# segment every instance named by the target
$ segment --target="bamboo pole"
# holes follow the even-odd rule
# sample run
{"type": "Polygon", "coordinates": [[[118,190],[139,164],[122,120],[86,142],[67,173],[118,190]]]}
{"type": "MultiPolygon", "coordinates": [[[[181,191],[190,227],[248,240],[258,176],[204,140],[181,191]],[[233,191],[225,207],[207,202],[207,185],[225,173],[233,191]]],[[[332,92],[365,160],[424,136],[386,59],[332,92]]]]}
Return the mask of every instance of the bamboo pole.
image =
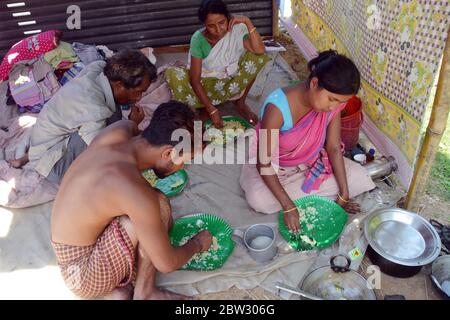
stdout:
{"type": "Polygon", "coordinates": [[[277,37],[279,34],[279,10],[278,1],[276,0],[272,0],[272,14],[273,20],[272,31],[272,35],[273,37],[277,37]]]}
{"type": "Polygon", "coordinates": [[[420,201],[425,191],[430,173],[433,165],[442,136],[445,131],[450,108],[450,31],[447,38],[441,69],[439,76],[435,98],[430,119],[422,147],[419,156],[415,170],[414,175],[406,200],[406,209],[417,212],[420,201]]]}

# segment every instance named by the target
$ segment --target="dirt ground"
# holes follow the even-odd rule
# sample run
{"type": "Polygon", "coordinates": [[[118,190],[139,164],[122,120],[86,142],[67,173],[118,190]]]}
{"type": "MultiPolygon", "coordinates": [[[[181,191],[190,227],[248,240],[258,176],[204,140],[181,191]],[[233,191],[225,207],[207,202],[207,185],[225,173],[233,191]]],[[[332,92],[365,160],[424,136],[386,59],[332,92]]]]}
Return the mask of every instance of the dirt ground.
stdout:
{"type": "Polygon", "coordinates": [[[437,197],[427,194],[425,194],[421,202],[420,207],[418,211],[419,214],[428,219],[432,218],[437,220],[446,225],[450,225],[450,202],[443,201],[437,197]]]}
{"type": "MultiPolygon", "coordinates": [[[[406,279],[396,278],[383,274],[381,278],[381,289],[376,291],[377,299],[383,299],[387,295],[402,295],[408,300],[440,300],[443,298],[438,291],[433,285],[429,276],[431,272],[431,266],[423,267],[420,273],[413,277],[406,279]]],[[[250,290],[241,290],[234,287],[227,291],[198,296],[197,298],[203,300],[279,300],[279,297],[261,288],[257,288],[250,290]]],[[[284,45],[288,51],[280,53],[297,75],[300,80],[304,80],[308,77],[309,73],[307,66],[307,62],[296,45],[286,33],[282,33],[275,39],[284,45]]],[[[418,213],[428,220],[432,218],[437,220],[445,224],[450,224],[450,202],[446,202],[436,196],[425,194],[421,202],[418,213]]],[[[369,259],[366,256],[359,271],[364,275],[364,270],[371,264],[369,259]]]]}

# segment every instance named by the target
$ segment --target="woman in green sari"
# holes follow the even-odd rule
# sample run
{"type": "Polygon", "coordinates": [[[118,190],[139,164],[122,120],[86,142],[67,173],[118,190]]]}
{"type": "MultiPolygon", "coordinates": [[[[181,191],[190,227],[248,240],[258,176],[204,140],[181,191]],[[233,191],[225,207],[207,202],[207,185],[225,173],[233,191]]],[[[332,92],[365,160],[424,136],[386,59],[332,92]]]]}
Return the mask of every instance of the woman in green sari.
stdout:
{"type": "Polygon", "coordinates": [[[233,100],[240,115],[253,124],[258,123],[258,118],[245,103],[246,98],[257,75],[262,68],[270,59],[265,54],[265,47],[259,34],[249,18],[244,16],[237,16],[231,17],[226,6],[222,0],[204,0],[199,10],[199,18],[205,27],[195,32],[191,38],[188,67],[186,68],[175,67],[167,69],[165,73],[174,99],[186,103],[196,109],[204,110],[217,128],[223,127],[221,114],[217,106],[227,101],[233,100]]]}

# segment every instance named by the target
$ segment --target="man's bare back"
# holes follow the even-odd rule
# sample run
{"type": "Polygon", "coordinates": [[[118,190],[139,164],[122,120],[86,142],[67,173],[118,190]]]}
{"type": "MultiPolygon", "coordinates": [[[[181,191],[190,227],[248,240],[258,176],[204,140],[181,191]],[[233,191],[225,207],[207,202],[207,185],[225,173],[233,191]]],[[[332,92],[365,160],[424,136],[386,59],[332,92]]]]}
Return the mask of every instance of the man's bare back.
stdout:
{"type": "Polygon", "coordinates": [[[98,145],[94,143],[82,154],[76,159],[65,175],[53,208],[52,231],[52,240],[56,242],[80,246],[92,245],[110,222],[116,217],[126,214],[117,207],[114,199],[125,196],[121,191],[121,187],[133,183],[149,192],[156,193],[142,177],[137,167],[136,159],[130,153],[126,140],[120,143],[113,140],[113,144],[103,143],[98,145]]]}
{"type": "Polygon", "coordinates": [[[52,213],[52,242],[76,246],[87,246],[95,244],[98,238],[115,217],[126,216],[132,225],[132,236],[146,252],[146,254],[153,257],[156,268],[161,271],[180,267],[197,251],[207,250],[211,244],[211,234],[201,233],[192,240],[198,240],[197,244],[188,242],[188,246],[173,248],[169,240],[167,226],[163,221],[169,219],[161,216],[160,197],[157,191],[151,187],[141,175],[140,171],[146,168],[153,168],[164,175],[169,175],[182,167],[183,163],[175,165],[172,161],[172,155],[175,149],[171,145],[151,146],[138,132],[136,124],[130,121],[119,121],[101,132],[90,145],[73,163],[63,178],[60,188],[56,197],[52,213]]]}

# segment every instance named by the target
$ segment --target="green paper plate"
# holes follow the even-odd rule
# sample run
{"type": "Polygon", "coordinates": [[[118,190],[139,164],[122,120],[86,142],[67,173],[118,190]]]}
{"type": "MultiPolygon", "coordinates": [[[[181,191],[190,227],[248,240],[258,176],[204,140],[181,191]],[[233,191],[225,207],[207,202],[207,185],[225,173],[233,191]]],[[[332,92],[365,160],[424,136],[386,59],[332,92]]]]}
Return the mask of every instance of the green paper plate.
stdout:
{"type": "Polygon", "coordinates": [[[171,175],[163,179],[158,179],[151,169],[147,169],[142,171],[143,177],[154,187],[158,189],[162,192],[168,197],[172,197],[178,195],[184,189],[188,182],[188,177],[187,172],[183,169],[177,171],[171,175]]]}
{"type": "MultiPolygon", "coordinates": [[[[224,124],[227,122],[234,121],[238,121],[244,128],[244,130],[246,130],[253,127],[251,124],[244,119],[239,117],[231,116],[226,116],[222,117],[224,124]]],[[[230,140],[234,140],[237,137],[232,137],[231,139],[227,139],[225,132],[223,132],[223,141],[217,142],[215,141],[211,142],[217,145],[223,145],[227,144],[230,140]]],[[[211,120],[210,119],[205,122],[205,130],[207,130],[211,128],[213,128],[213,124],[211,120]]]]}
{"type": "Polygon", "coordinates": [[[211,247],[205,256],[198,259],[192,259],[185,265],[181,268],[187,270],[201,270],[205,271],[214,270],[222,267],[232,253],[235,245],[231,237],[233,230],[224,220],[217,216],[206,214],[197,214],[194,215],[183,217],[175,221],[169,235],[172,245],[177,246],[182,245],[202,230],[208,230],[212,236],[216,238],[218,247],[216,250],[211,247]]]}
{"type": "Polygon", "coordinates": [[[326,198],[315,196],[308,196],[294,201],[294,204],[304,213],[304,219],[301,218],[301,229],[300,233],[296,235],[289,230],[284,222],[282,211],[279,212],[279,232],[290,245],[298,251],[317,249],[322,249],[331,245],[336,241],[342,232],[348,218],[348,216],[344,209],[334,202],[326,198]],[[309,241],[304,241],[301,236],[306,236],[316,242],[314,245],[309,241]]]}

